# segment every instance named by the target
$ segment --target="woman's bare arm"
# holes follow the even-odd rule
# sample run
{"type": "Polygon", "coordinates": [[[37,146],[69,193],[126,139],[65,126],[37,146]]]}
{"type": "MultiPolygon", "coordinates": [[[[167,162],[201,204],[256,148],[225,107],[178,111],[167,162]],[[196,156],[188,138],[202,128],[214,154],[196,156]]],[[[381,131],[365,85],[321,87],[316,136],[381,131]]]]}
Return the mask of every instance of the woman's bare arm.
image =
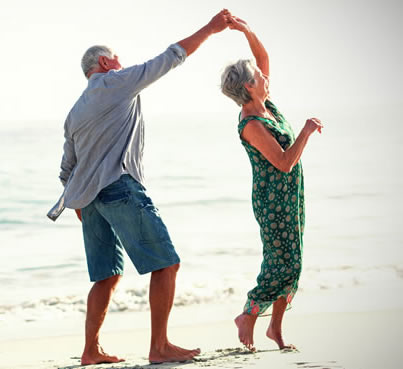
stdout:
{"type": "Polygon", "coordinates": [[[307,120],[305,125],[294,143],[288,148],[284,150],[267,128],[265,128],[259,120],[251,120],[244,128],[241,135],[242,139],[254,147],[273,165],[282,172],[290,172],[298,162],[311,134],[317,130],[321,133],[322,124],[319,119],[315,118],[307,120]]]}
{"type": "Polygon", "coordinates": [[[256,61],[256,64],[264,75],[267,77],[269,76],[269,57],[267,52],[263,45],[255,34],[251,30],[247,23],[241,19],[232,15],[229,19],[229,28],[232,29],[237,30],[244,33],[256,61]]]}

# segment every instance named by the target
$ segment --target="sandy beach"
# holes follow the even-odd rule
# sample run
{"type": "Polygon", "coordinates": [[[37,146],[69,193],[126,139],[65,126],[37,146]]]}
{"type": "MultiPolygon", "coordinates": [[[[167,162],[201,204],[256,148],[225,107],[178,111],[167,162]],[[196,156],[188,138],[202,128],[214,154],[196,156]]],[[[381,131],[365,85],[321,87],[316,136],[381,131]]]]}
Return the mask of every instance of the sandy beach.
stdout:
{"type": "MultiPolygon", "coordinates": [[[[238,305],[210,305],[204,304],[183,308],[175,308],[171,317],[169,334],[171,342],[190,348],[200,347],[203,353],[194,360],[186,363],[171,363],[156,365],[149,365],[147,358],[150,336],[148,312],[109,314],[101,336],[101,341],[107,352],[124,357],[127,361],[117,364],[102,364],[85,367],[102,369],[113,368],[127,369],[144,368],[198,368],[202,367],[217,368],[271,368],[280,369],[303,368],[334,369],[338,368],[353,369],[398,369],[402,367],[403,357],[401,346],[403,339],[402,325],[403,308],[397,304],[368,304],[364,297],[369,291],[354,289],[355,302],[348,290],[326,291],[315,297],[301,293],[299,308],[296,302],[292,310],[288,312],[284,322],[284,331],[287,341],[296,345],[299,351],[279,351],[274,343],[265,337],[265,330],[269,321],[269,317],[263,317],[258,320],[255,330],[255,338],[256,354],[243,349],[237,338],[237,331],[232,319],[238,313],[238,305]],[[352,302],[349,311],[340,311],[340,307],[332,302],[348,299],[352,302]],[[318,303],[321,299],[327,303],[328,310],[318,303]],[[313,306],[309,313],[309,302],[313,306]],[[318,306],[323,312],[317,311],[318,306]]],[[[0,343],[0,368],[51,369],[56,368],[75,369],[82,368],[79,361],[83,344],[82,332],[84,320],[83,316],[79,319],[27,324],[21,335],[29,338],[2,339],[0,343]]]]}
{"type": "Polygon", "coordinates": [[[2,58],[2,100],[0,116],[0,235],[0,369],[174,369],[226,368],[303,369],[403,369],[403,290],[402,163],[402,70],[403,1],[209,1],[100,1],[21,1],[2,1],[0,5],[0,36],[8,56],[2,58]],[[100,43],[111,47],[126,68],[151,59],[204,25],[222,7],[248,22],[270,54],[270,96],[298,135],[308,117],[318,117],[324,124],[323,134],[312,137],[302,156],[306,217],[301,278],[292,309],[285,314],[283,326],[284,342],[296,345],[297,351],[281,351],[265,336],[270,317],[258,318],[255,329],[255,353],[243,349],[233,320],[242,310],[248,291],[254,287],[263,257],[259,226],[253,214],[251,163],[240,141],[237,125],[240,109],[220,92],[220,77],[227,64],[253,57],[247,40],[231,29],[211,37],[194,55],[140,94],[145,123],[144,164],[147,190],[165,222],[181,260],[168,332],[171,343],[187,348],[201,348],[201,355],[189,362],[149,365],[150,315],[148,308],[149,275],[139,275],[127,257],[124,276],[116,291],[99,340],[106,352],[127,359],[122,363],[81,367],[80,360],[84,344],[86,299],[90,287],[81,226],[74,211],[67,209],[55,224],[45,216],[63,191],[59,176],[64,140],[64,120],[87,84],[79,65],[83,54],[91,45],[100,43]]]}

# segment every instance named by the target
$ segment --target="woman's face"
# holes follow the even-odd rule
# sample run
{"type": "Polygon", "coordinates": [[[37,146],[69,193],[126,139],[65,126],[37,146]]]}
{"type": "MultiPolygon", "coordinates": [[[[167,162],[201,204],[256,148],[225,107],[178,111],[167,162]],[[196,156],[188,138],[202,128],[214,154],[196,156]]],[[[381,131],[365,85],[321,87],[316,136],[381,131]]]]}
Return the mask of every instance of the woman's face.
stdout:
{"type": "Polygon", "coordinates": [[[255,83],[253,86],[254,93],[253,93],[257,98],[261,99],[265,99],[269,98],[269,81],[267,76],[263,75],[263,74],[260,69],[256,67],[255,70],[254,75],[255,83]]]}

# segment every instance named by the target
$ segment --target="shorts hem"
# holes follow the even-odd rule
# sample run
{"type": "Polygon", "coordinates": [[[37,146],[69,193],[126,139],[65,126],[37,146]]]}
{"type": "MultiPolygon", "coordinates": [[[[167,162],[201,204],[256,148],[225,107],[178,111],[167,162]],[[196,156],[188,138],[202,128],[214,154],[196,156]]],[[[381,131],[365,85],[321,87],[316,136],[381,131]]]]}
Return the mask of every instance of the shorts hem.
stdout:
{"type": "Polygon", "coordinates": [[[106,273],[102,275],[94,277],[90,276],[90,281],[93,282],[98,282],[109,278],[118,275],[123,275],[123,271],[121,270],[113,270],[109,273],[106,273]]]}
{"type": "Polygon", "coordinates": [[[169,267],[176,264],[180,263],[180,259],[181,258],[177,257],[171,260],[166,262],[166,263],[158,265],[159,266],[152,266],[139,270],[138,268],[138,273],[141,275],[145,274],[159,270],[169,267]]]}

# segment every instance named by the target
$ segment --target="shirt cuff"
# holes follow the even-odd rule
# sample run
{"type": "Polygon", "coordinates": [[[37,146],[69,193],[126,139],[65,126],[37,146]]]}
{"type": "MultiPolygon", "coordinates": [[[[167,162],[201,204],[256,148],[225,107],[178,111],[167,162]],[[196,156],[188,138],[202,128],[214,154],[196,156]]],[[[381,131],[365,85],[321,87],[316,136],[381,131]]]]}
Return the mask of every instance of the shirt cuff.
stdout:
{"type": "Polygon", "coordinates": [[[182,47],[177,43],[176,43],[169,46],[169,49],[173,51],[178,59],[180,60],[180,64],[184,62],[187,56],[187,54],[184,48],[182,47]]]}

